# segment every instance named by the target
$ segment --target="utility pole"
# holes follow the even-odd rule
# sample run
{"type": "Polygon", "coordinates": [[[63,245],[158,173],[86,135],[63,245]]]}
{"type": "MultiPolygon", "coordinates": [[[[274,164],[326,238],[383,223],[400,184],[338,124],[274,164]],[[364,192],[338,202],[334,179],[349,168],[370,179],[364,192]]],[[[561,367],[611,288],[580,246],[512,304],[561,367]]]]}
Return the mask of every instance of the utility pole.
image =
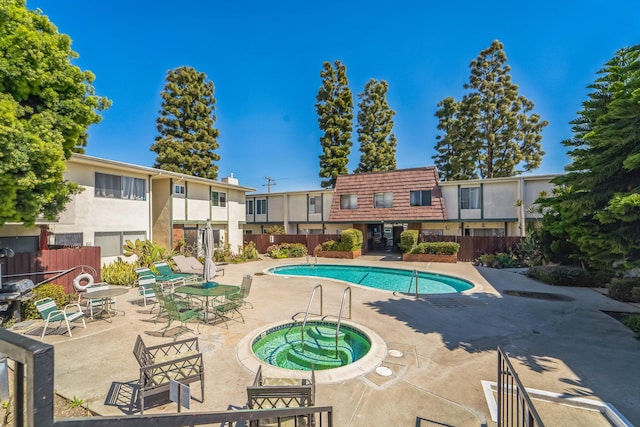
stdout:
{"type": "Polygon", "coordinates": [[[267,186],[268,188],[268,193],[270,193],[271,187],[272,185],[276,185],[275,179],[274,179],[270,177],[265,177],[266,181],[267,179],[267,184],[263,184],[263,186],[267,186]]]}

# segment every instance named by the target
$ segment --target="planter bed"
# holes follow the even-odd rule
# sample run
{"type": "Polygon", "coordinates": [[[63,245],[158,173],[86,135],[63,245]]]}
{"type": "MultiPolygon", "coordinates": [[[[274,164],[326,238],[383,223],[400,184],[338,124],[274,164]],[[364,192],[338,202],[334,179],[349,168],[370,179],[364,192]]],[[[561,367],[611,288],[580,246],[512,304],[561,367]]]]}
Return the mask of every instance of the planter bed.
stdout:
{"type": "Polygon", "coordinates": [[[317,251],[314,256],[332,258],[349,259],[353,259],[361,256],[361,250],[354,251],[317,251]]]}
{"type": "Polygon", "coordinates": [[[403,261],[414,262],[432,262],[453,263],[457,263],[457,254],[409,254],[405,253],[402,255],[403,261]]]}

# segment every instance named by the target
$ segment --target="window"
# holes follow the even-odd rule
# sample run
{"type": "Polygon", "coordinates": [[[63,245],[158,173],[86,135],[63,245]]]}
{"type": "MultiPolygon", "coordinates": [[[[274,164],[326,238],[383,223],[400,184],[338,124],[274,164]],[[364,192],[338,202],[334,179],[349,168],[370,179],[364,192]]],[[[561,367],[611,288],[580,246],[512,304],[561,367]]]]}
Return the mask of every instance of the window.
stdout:
{"type": "Polygon", "coordinates": [[[83,245],[83,233],[53,233],[54,239],[54,245],[66,247],[78,247],[83,245]]]}
{"type": "Polygon", "coordinates": [[[341,195],[340,198],[340,208],[343,209],[357,209],[357,195],[341,195]]]}
{"type": "Polygon", "coordinates": [[[174,188],[174,196],[177,197],[184,198],[185,196],[185,186],[181,185],[175,185],[174,188]]]}
{"type": "Polygon", "coordinates": [[[134,200],[146,200],[146,184],[144,179],[115,175],[106,174],[95,172],[95,189],[94,193],[95,197],[100,197],[121,199],[134,200]]]}
{"type": "Polygon", "coordinates": [[[460,195],[460,199],[461,209],[480,209],[480,187],[472,187],[470,188],[461,188],[460,195]]]}
{"type": "Polygon", "coordinates": [[[247,200],[246,203],[246,214],[249,215],[253,215],[253,211],[254,201],[252,200],[247,200]]]}
{"type": "Polygon", "coordinates": [[[95,241],[94,245],[101,247],[101,257],[118,256],[123,254],[123,246],[126,240],[130,240],[134,242],[137,238],[142,241],[146,241],[146,234],[143,232],[97,232],[95,235],[95,241]]]}
{"type": "Polygon", "coordinates": [[[374,193],[374,208],[391,208],[393,205],[393,192],[382,192],[380,193],[374,193]]]}
{"type": "Polygon", "coordinates": [[[432,204],[431,194],[431,190],[423,190],[419,191],[410,191],[410,206],[431,206],[432,204]]]}
{"type": "Polygon", "coordinates": [[[309,197],[309,214],[317,214],[322,213],[322,197],[320,196],[311,196],[313,197],[309,197]]]}
{"type": "Polygon", "coordinates": [[[227,193],[223,192],[212,191],[211,195],[212,205],[213,206],[222,207],[226,207],[226,194],[227,193]]]}
{"type": "Polygon", "coordinates": [[[256,201],[256,214],[261,215],[267,214],[267,200],[265,199],[259,199],[257,200],[256,201]]]}

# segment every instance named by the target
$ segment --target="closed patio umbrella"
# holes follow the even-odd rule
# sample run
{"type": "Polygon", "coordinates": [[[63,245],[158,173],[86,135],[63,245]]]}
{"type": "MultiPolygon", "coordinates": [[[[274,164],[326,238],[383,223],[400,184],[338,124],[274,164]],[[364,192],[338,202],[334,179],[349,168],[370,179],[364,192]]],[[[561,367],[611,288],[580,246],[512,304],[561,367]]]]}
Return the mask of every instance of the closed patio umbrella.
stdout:
{"type": "Polygon", "coordinates": [[[203,278],[203,283],[206,287],[210,287],[216,273],[216,268],[212,258],[214,251],[214,239],[213,230],[209,221],[207,220],[203,236],[204,259],[203,278]]]}

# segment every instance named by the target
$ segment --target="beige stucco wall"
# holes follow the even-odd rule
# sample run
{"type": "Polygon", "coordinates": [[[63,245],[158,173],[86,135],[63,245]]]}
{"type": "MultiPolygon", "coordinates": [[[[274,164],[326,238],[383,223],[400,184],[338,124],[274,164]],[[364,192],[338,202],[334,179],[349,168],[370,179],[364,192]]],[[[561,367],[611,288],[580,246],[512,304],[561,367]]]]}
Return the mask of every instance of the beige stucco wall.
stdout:
{"type": "Polygon", "coordinates": [[[484,210],[483,215],[483,219],[501,218],[515,218],[517,215],[516,200],[518,200],[518,184],[516,180],[511,182],[507,182],[485,183],[482,187],[482,197],[484,210]]]}

